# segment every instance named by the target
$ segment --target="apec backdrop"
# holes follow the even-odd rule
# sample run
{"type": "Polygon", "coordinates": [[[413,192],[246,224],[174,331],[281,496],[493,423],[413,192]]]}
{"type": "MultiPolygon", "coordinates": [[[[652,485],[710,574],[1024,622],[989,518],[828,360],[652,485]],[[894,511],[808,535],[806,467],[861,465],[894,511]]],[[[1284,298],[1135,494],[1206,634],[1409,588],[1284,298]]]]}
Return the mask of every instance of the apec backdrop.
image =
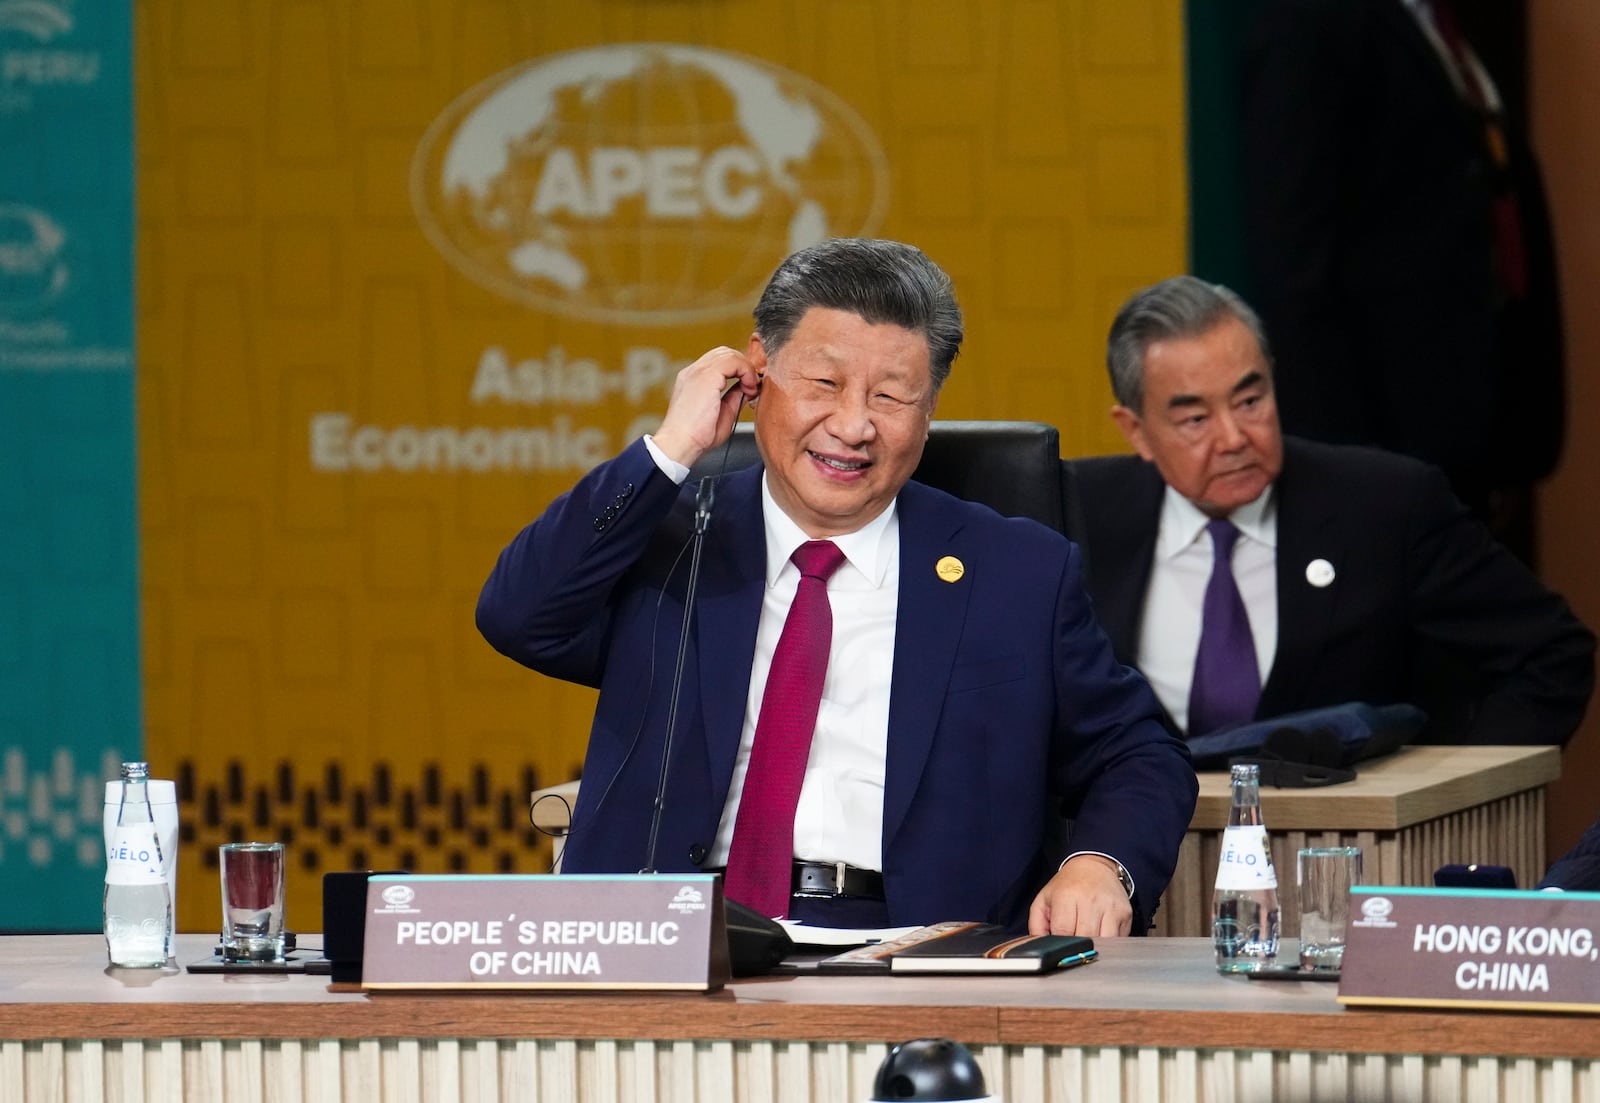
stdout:
{"type": "Polygon", "coordinates": [[[1068,453],[1115,449],[1101,347],[1113,308],[1132,288],[1184,269],[1186,222],[1179,0],[659,3],[528,4],[504,0],[192,4],[155,0],[136,7],[139,232],[138,409],[145,724],[153,773],[180,778],[185,828],[179,926],[215,926],[215,844],[235,838],[282,838],[291,845],[290,926],[318,927],[321,872],[351,867],[541,871],[549,850],[526,826],[527,791],[576,775],[594,698],[501,660],[474,633],[476,592],[503,543],[581,472],[655,424],[675,369],[717,343],[744,347],[755,294],[783,254],[822,235],[868,233],[916,242],[952,273],[968,319],[968,345],[941,400],[940,417],[1030,417],[1058,424],[1068,453]]]}

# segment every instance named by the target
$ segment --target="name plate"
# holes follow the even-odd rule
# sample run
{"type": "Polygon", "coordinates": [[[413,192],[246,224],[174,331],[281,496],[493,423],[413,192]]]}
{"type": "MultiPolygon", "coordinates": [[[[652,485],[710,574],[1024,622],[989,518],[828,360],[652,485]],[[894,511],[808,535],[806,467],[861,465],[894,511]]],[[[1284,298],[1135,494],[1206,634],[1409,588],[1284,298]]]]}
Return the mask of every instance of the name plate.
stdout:
{"type": "Polygon", "coordinates": [[[361,986],[371,989],[678,990],[702,991],[720,988],[729,977],[729,958],[720,878],[713,875],[374,875],[368,879],[361,986]]]}
{"type": "Polygon", "coordinates": [[[1343,1004],[1451,1007],[1600,1012],[1600,894],[1494,890],[1363,886],[1351,888],[1351,918],[1347,925],[1338,999],[1343,1004]]]}

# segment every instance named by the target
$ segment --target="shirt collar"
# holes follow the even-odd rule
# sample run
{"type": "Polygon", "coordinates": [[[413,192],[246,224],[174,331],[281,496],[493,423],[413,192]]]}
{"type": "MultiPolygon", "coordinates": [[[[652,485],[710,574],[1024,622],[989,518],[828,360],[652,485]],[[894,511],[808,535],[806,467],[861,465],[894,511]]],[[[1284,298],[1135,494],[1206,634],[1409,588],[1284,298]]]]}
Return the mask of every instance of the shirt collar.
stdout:
{"type": "MultiPolygon", "coordinates": [[[[1165,490],[1160,518],[1156,553],[1159,558],[1170,559],[1180,554],[1198,540],[1211,518],[1168,484],[1165,490]]],[[[1276,549],[1275,503],[1275,484],[1272,484],[1256,499],[1234,510],[1228,517],[1246,538],[1276,549]]]]}
{"type": "MultiPolygon", "coordinates": [[[[846,556],[846,561],[874,585],[881,585],[888,565],[883,546],[884,537],[896,517],[897,500],[893,500],[878,516],[857,531],[829,538],[846,556]]],[[[761,485],[767,555],[766,582],[769,588],[774,585],[796,549],[811,538],[784,512],[771,495],[767,475],[764,471],[761,485]]]]}

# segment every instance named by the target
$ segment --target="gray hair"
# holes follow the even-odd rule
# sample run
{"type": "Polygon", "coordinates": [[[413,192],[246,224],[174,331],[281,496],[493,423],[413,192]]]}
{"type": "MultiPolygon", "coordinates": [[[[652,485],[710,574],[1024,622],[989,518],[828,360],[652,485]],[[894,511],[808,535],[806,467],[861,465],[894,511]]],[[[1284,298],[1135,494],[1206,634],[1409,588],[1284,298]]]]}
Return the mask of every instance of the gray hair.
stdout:
{"type": "Polygon", "coordinates": [[[1142,416],[1144,359],[1150,344],[1160,340],[1200,337],[1231,317],[1243,323],[1254,337],[1270,369],[1271,355],[1262,324],[1255,312],[1233,290],[1186,275],[1169,278],[1135,293],[1120,309],[1112,325],[1108,341],[1107,362],[1114,397],[1119,404],[1142,416]]]}
{"type": "Polygon", "coordinates": [[[783,261],[767,284],[753,312],[757,331],[770,358],[781,350],[808,309],[819,307],[850,312],[873,324],[893,324],[924,336],[928,344],[932,385],[936,393],[947,379],[963,338],[963,321],[949,276],[920,250],[910,245],[882,239],[833,238],[795,252],[783,261]]]}

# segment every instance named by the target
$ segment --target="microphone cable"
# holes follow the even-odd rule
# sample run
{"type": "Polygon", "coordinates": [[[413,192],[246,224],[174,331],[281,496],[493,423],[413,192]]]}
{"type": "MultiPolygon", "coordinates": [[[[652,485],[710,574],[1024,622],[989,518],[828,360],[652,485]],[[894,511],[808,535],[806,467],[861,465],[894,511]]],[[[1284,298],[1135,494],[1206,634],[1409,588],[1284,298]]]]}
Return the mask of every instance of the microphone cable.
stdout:
{"type": "MultiPolygon", "coordinates": [[[[652,810],[645,865],[640,874],[654,874],[660,830],[664,815],[666,794],[687,650],[694,610],[704,537],[709,525],[714,504],[716,485],[726,473],[734,428],[730,426],[718,472],[701,478],[697,491],[693,526],[688,542],[691,550],[680,635],[669,700],[660,769],[652,810]]],[[[734,422],[735,427],[746,402],[742,391],[734,422]]],[[[683,559],[681,549],[673,567],[683,559]]],[[[652,635],[652,666],[655,647],[652,635]]],[[[661,596],[665,595],[665,584],[661,596]]]]}
{"type": "MultiPolygon", "coordinates": [[[[648,706],[656,674],[656,642],[659,637],[660,617],[668,590],[687,552],[694,548],[689,585],[685,595],[683,619],[657,792],[653,805],[646,866],[640,873],[653,873],[660,825],[664,804],[664,788],[667,777],[688,633],[693,610],[694,583],[698,573],[699,543],[709,525],[711,511],[715,497],[715,486],[727,473],[734,433],[730,428],[716,475],[702,477],[697,491],[693,529],[678,551],[661,583],[654,609],[646,684],[642,699],[645,706],[622,758],[592,807],[597,815],[638,749],[649,711],[648,706]]],[[[534,829],[555,839],[570,839],[575,830],[572,822],[574,809],[568,805],[568,827],[564,830],[548,830],[533,823],[534,829]]],[[[747,402],[742,392],[734,424],[735,428],[747,402]]],[[[532,824],[533,810],[530,805],[529,819],[532,824]]],[[[565,804],[565,797],[554,797],[565,804]]]]}

